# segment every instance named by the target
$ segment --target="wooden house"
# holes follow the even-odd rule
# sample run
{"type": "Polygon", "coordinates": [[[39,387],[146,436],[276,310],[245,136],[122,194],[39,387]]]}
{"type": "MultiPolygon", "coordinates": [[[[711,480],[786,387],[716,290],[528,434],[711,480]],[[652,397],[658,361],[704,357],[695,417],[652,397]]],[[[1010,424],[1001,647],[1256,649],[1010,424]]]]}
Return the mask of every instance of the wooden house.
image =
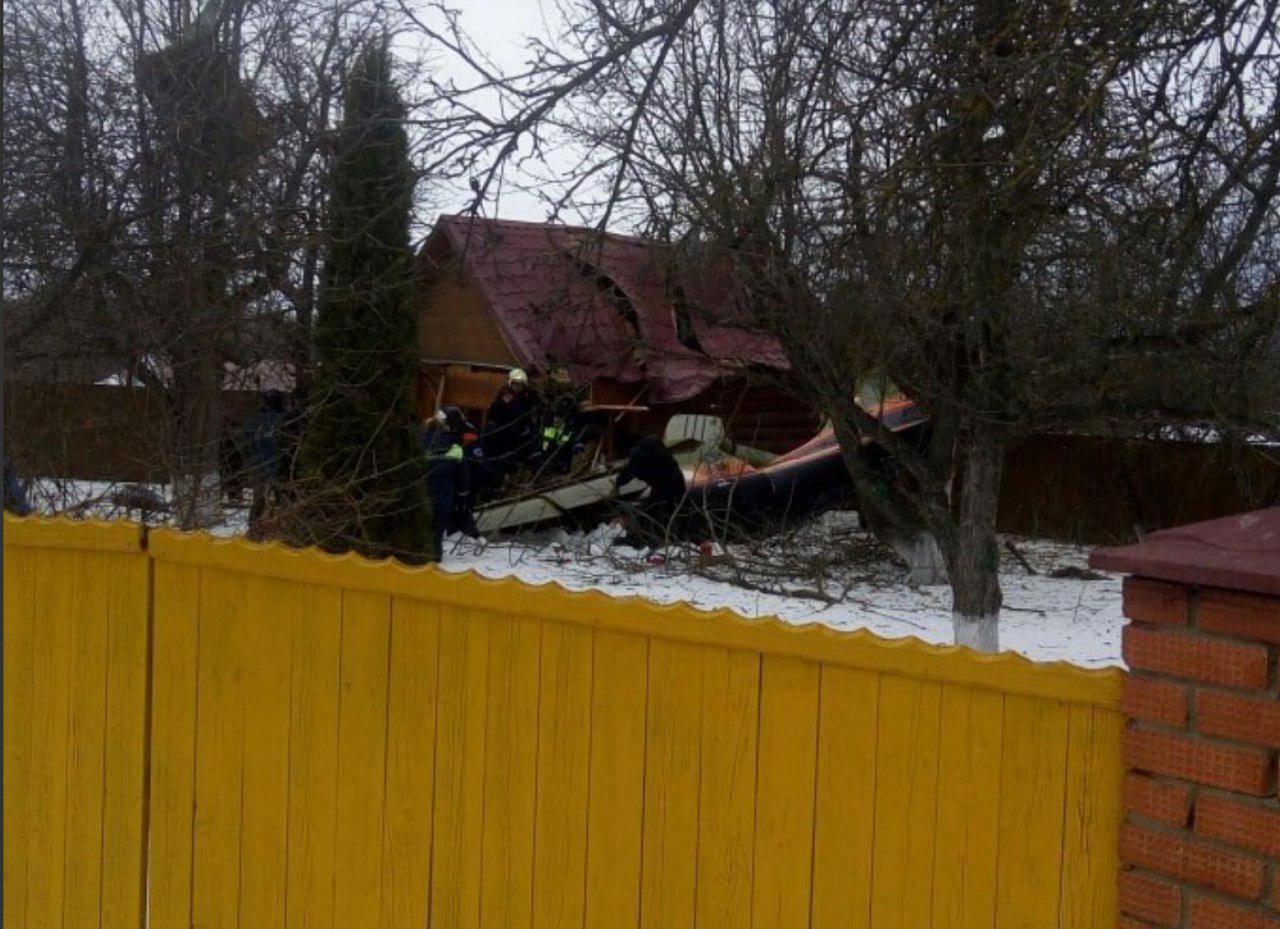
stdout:
{"type": "Polygon", "coordinates": [[[780,346],[771,337],[742,325],[733,305],[733,289],[723,275],[691,274],[677,269],[669,251],[643,239],[560,225],[443,215],[419,254],[419,348],[421,361],[420,400],[425,415],[441,405],[456,405],[481,418],[511,367],[525,368],[533,378],[556,376],[573,382],[585,398],[581,407],[602,417],[610,453],[622,450],[631,436],[661,433],[670,417],[680,412],[719,415],[734,442],[780,453],[812,437],[819,419],[786,389],[788,366],[780,346]]]}

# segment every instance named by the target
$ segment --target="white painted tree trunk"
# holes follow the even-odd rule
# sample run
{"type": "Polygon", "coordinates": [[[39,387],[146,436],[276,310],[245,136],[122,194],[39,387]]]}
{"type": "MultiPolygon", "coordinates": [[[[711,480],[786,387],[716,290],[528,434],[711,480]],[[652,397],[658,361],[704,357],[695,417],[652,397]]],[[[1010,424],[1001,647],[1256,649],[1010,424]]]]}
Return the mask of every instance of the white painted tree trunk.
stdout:
{"type": "Polygon", "coordinates": [[[912,588],[926,586],[944,585],[948,583],[948,575],[944,558],[940,548],[932,534],[923,531],[914,537],[895,538],[891,543],[896,552],[905,560],[908,566],[907,584],[912,588]]]}
{"type": "Polygon", "coordinates": [[[968,647],[981,652],[994,653],[999,652],[998,629],[998,613],[978,616],[971,616],[953,611],[953,627],[955,644],[968,647]]]}

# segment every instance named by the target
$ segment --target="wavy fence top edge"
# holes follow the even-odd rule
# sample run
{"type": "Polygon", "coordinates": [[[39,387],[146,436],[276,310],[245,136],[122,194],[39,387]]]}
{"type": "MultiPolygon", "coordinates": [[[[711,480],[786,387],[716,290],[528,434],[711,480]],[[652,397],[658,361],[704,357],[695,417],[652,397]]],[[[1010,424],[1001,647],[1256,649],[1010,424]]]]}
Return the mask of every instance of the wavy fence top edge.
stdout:
{"type": "Polygon", "coordinates": [[[1119,710],[1122,673],[1119,669],[1090,670],[1064,662],[1037,663],[1015,653],[983,654],[962,647],[928,644],[914,637],[887,639],[865,630],[839,631],[817,623],[795,624],[772,617],[753,619],[725,609],[703,610],[686,603],[660,604],[637,597],[614,597],[596,590],[571,590],[551,581],[537,586],[515,578],[492,579],[470,572],[447,572],[434,567],[410,567],[391,560],[373,561],[354,554],[334,555],[314,549],[293,549],[277,543],[260,543],[164,529],[147,529],[134,523],[4,516],[5,546],[144,554],[153,561],[427,601],[457,609],[562,622],[663,639],[795,658],[841,667],[1119,710]]]}

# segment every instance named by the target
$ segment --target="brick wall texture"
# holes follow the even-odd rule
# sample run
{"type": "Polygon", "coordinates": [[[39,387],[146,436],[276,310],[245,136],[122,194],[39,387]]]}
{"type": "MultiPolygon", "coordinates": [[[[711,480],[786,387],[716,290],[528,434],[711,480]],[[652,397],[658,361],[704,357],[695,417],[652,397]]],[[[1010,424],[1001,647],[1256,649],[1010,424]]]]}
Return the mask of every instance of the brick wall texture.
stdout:
{"type": "Polygon", "coordinates": [[[1280,741],[1280,599],[1225,590],[1204,589],[1133,577],[1126,579],[1123,653],[1130,670],[1123,690],[1123,706],[1128,722],[1124,745],[1126,775],[1123,798],[1126,821],[1121,837],[1120,926],[1140,929],[1280,929],[1280,799],[1277,795],[1277,769],[1280,741]]]}

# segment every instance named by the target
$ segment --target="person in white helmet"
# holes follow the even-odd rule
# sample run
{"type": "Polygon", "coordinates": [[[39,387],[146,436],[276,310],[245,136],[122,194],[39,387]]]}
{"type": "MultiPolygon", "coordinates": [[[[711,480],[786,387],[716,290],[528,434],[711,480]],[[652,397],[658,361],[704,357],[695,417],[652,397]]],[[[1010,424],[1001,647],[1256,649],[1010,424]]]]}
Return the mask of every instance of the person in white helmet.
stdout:
{"type": "Polygon", "coordinates": [[[536,449],[537,394],[530,385],[527,373],[519,368],[514,368],[508,374],[502,387],[490,406],[487,415],[483,442],[485,458],[499,474],[507,473],[527,461],[536,449]]]}

